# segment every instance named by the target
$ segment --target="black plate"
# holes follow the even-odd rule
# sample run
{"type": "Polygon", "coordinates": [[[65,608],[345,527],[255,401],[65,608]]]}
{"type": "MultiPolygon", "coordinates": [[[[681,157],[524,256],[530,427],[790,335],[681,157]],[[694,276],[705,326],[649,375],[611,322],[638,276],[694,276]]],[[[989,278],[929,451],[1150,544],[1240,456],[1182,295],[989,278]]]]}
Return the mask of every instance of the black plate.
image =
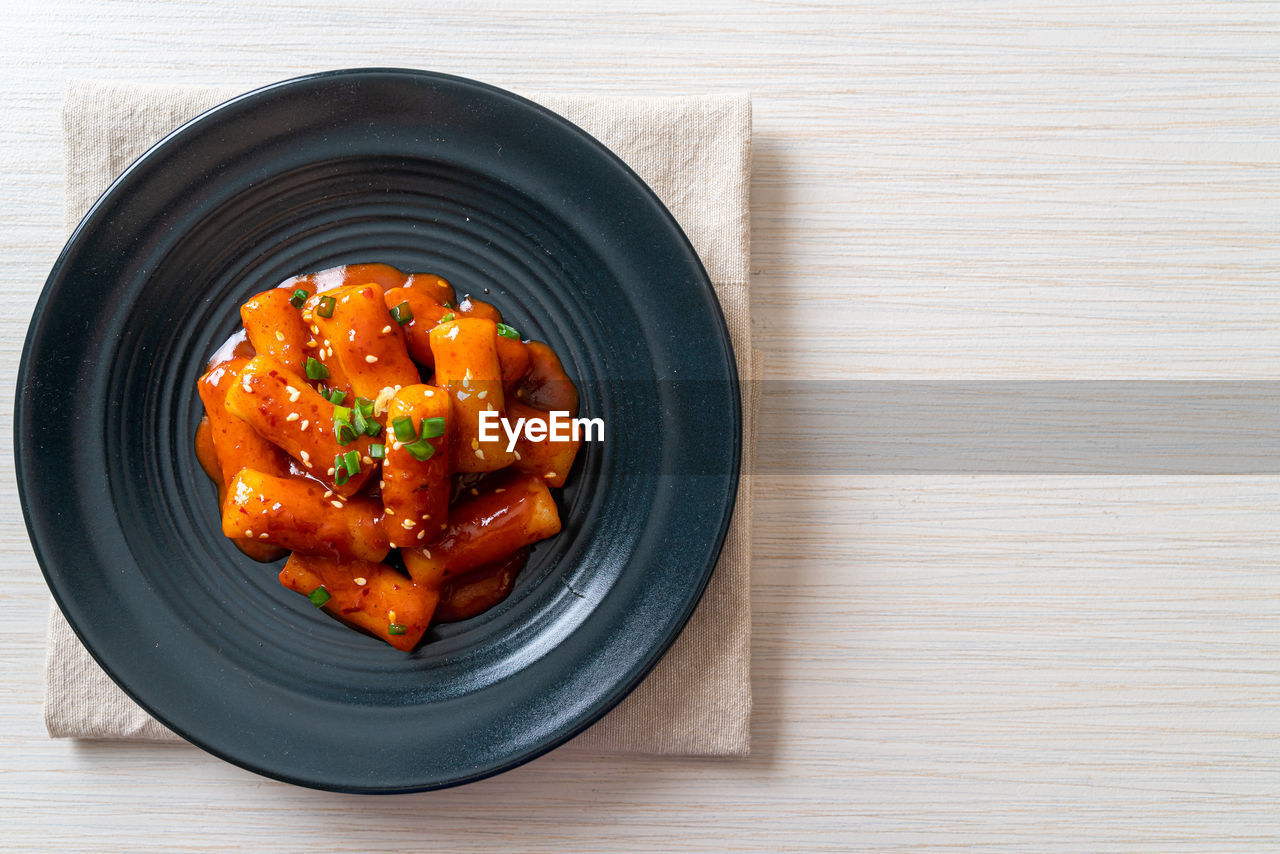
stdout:
{"type": "Polygon", "coordinates": [[[736,374],[726,327],[705,273],[682,231],[651,191],[614,155],[571,123],[522,98],[474,81],[417,71],[374,69],[323,73],[263,88],[215,108],[163,139],[116,180],[76,230],[50,274],[30,327],[19,375],[14,429],[18,480],[32,543],[54,596],[82,641],[117,683],[165,725],[212,753],[261,774],[309,786],[355,792],[402,792],[460,784],[508,769],[565,742],[623,699],[674,639],[701,595],[723,542],[736,491],[741,436],[736,374]],[[538,548],[509,600],[481,617],[435,630],[411,656],[341,626],[277,584],[275,568],[243,558],[218,531],[214,491],[195,461],[191,440],[202,410],[193,385],[207,357],[238,322],[238,303],[291,274],[365,260],[436,273],[498,305],[512,325],[554,347],[583,391],[583,413],[606,420],[607,441],[585,447],[561,501],[564,531],[538,548]]]}

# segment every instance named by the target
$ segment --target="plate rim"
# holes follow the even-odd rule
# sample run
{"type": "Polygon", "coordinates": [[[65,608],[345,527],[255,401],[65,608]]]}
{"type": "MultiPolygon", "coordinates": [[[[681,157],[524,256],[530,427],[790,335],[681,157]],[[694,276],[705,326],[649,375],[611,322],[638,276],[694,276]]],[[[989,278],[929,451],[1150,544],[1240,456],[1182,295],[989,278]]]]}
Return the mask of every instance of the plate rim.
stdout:
{"type": "Polygon", "coordinates": [[[357,794],[396,794],[445,789],[474,782],[509,771],[551,751],[580,734],[613,710],[645,679],[678,638],[701,601],[723,551],[740,496],[742,456],[744,448],[741,384],[733,341],[722,306],[703,263],[683,228],[657,194],[621,157],[587,131],[552,110],[524,96],[475,79],[423,69],[372,66],[333,69],[291,77],[242,92],[203,111],[162,136],[133,161],[98,196],[69,235],[50,270],[31,313],[16,375],[13,436],[16,486],[30,545],[53,599],[79,642],[117,687],[150,716],[184,740],[219,759],[263,777],[312,789],[357,794]],[[616,684],[594,711],[561,731],[538,739],[531,747],[488,767],[447,780],[407,786],[345,785],[307,779],[254,764],[250,759],[231,755],[170,722],[130,689],[87,640],[81,626],[67,614],[65,578],[44,552],[28,497],[30,473],[24,459],[30,449],[22,430],[29,404],[22,390],[30,384],[41,319],[60,282],[65,281],[66,268],[77,247],[93,229],[101,225],[104,210],[120,193],[125,192],[134,175],[164,154],[184,145],[188,137],[237,107],[278,94],[278,90],[356,77],[406,77],[441,82],[505,99],[552,122],[604,156],[638,190],[700,274],[696,284],[709,295],[717,341],[728,365],[731,392],[732,462],[726,481],[726,502],[714,536],[709,565],[702,571],[695,595],[688,598],[670,632],[651,649],[632,677],[616,684]]]}

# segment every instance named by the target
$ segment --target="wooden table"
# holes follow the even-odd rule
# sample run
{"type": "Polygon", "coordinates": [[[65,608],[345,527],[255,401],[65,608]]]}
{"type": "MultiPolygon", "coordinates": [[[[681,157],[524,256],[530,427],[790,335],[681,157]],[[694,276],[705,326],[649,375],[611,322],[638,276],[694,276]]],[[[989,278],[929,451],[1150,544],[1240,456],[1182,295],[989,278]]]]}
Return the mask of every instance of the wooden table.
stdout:
{"type": "Polygon", "coordinates": [[[105,2],[21,2],[6,12],[3,81],[0,355],[4,365],[0,617],[0,846],[26,850],[699,850],[1257,850],[1276,847],[1280,821],[1280,587],[1279,480],[1269,475],[864,472],[840,465],[840,425],[794,417],[781,393],[766,395],[760,441],[772,454],[759,483],[754,581],[754,754],[745,761],[549,755],[507,775],[455,791],[375,799],[311,792],[258,778],[187,747],[52,742],[39,718],[46,593],[22,526],[12,471],[12,379],[33,303],[61,245],[60,91],[70,76],[251,86],[319,69],[370,64],[427,67],[529,91],[660,92],[750,89],[756,100],[752,195],[754,333],[773,381],[1267,379],[1280,367],[1280,5],[1222,3],[1047,3],[1032,11],[949,3],[630,3],[604,17],[589,3],[434,4],[280,0],[254,4],[105,2]],[[836,472],[788,474],[787,464],[815,454],[836,472]]]}

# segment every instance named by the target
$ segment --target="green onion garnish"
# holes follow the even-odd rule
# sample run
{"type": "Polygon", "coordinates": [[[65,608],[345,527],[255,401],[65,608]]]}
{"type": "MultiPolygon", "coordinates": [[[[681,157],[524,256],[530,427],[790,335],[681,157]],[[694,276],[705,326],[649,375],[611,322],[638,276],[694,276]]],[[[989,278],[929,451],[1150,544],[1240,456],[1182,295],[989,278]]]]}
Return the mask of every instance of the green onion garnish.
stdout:
{"type": "Polygon", "coordinates": [[[454,307],[447,301],[442,304],[444,308],[451,309],[454,307]]]}
{"type": "Polygon", "coordinates": [[[392,420],[392,428],[396,437],[400,442],[405,443],[412,442],[418,438],[417,434],[413,426],[412,419],[406,416],[398,416],[392,420]]]}
{"type": "Polygon", "coordinates": [[[455,315],[451,312],[441,317],[438,323],[445,323],[453,321],[455,319],[455,315]]]}
{"type": "Polygon", "coordinates": [[[413,311],[407,300],[390,309],[391,317],[401,326],[405,325],[414,319],[413,311]]]}
{"type": "Polygon", "coordinates": [[[316,315],[326,318],[331,318],[333,314],[335,305],[335,298],[325,296],[321,298],[315,312],[316,315]]]}
{"type": "Polygon", "coordinates": [[[497,323],[497,331],[499,335],[512,339],[520,340],[520,333],[512,327],[503,323],[497,323]]]}
{"type": "Polygon", "coordinates": [[[373,417],[374,401],[361,397],[355,397],[354,406],[366,419],[373,417]]]}
{"type": "Polygon", "coordinates": [[[363,435],[367,432],[368,422],[358,408],[353,413],[351,424],[357,435],[363,435]]]}
{"type": "Polygon", "coordinates": [[[371,444],[369,448],[369,456],[375,460],[382,460],[385,456],[385,444],[371,444]]]}
{"type": "Polygon", "coordinates": [[[345,400],[346,392],[334,389],[330,391],[329,399],[335,406],[341,404],[345,400]]]}
{"type": "Polygon", "coordinates": [[[352,450],[342,455],[341,460],[343,465],[350,476],[354,476],[360,473],[360,455],[358,451],[352,450]]]}
{"type": "Polygon", "coordinates": [[[305,364],[305,372],[308,379],[315,380],[327,379],[330,373],[327,367],[313,357],[307,357],[305,364]]]}
{"type": "Polygon", "coordinates": [[[296,308],[301,308],[310,294],[304,289],[299,288],[294,291],[290,298],[290,304],[296,308]]]}
{"type": "Polygon", "coordinates": [[[360,434],[355,429],[350,420],[352,413],[352,409],[342,406],[334,406],[334,435],[340,445],[347,445],[356,440],[360,434]]]}
{"type": "Polygon", "coordinates": [[[402,635],[406,634],[406,627],[402,624],[390,623],[388,627],[388,635],[402,635]]]}
{"type": "Polygon", "coordinates": [[[422,423],[422,431],[421,435],[423,439],[436,438],[444,435],[445,431],[445,417],[425,418],[422,423]]]}
{"type": "Polygon", "coordinates": [[[345,466],[343,454],[337,454],[334,459],[335,485],[340,486],[344,485],[349,480],[349,474],[345,466]]]}
{"type": "Polygon", "coordinates": [[[320,586],[311,591],[308,595],[308,598],[314,606],[321,607],[330,600],[331,596],[323,586],[320,586]]]}
{"type": "Polygon", "coordinates": [[[425,461],[431,458],[435,454],[435,449],[426,439],[419,439],[403,446],[417,461],[425,461]]]}
{"type": "Polygon", "coordinates": [[[368,420],[365,431],[366,435],[373,437],[380,435],[383,426],[375,420],[368,420]]]}

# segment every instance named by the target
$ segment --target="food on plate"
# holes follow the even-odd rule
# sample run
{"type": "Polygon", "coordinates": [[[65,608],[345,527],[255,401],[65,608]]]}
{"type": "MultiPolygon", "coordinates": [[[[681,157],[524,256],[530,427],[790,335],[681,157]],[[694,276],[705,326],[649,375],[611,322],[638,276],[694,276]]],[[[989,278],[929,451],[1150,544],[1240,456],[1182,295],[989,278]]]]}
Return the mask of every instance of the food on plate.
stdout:
{"type": "Polygon", "coordinates": [[[196,435],[197,457],[217,487],[223,532],[248,556],[265,563],[290,554],[278,580],[333,616],[403,651],[413,650],[433,623],[469,619],[507,597],[532,545],[561,531],[561,519],[551,489],[563,487],[581,444],[576,435],[562,441],[543,428],[543,440],[483,428],[484,418],[548,425],[555,410],[577,416],[579,394],[550,346],[522,338],[491,304],[457,295],[451,284],[435,274],[406,274],[385,264],[359,264],[295,277],[249,298],[241,307],[242,328],[214,356],[196,386],[207,413],[196,435]]]}

